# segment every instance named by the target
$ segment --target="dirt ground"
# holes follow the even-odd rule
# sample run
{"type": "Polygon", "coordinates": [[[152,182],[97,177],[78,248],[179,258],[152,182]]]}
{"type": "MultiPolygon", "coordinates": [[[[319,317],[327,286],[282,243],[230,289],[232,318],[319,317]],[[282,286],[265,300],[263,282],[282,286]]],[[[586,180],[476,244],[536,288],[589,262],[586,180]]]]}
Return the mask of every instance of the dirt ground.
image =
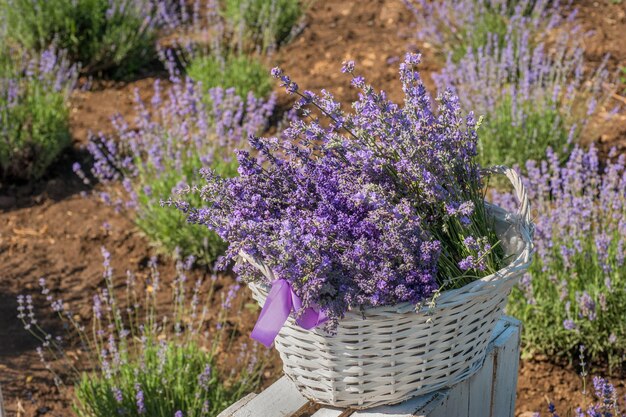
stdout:
{"type": "MultiPolygon", "coordinates": [[[[90,197],[84,197],[81,193],[91,191],[72,174],[71,163],[87,159],[80,147],[85,143],[88,132],[110,132],[109,116],[117,112],[132,116],[134,91],[138,90],[143,97],[149,97],[154,77],[127,83],[103,82],[90,90],[74,94],[71,120],[75,146],[64,155],[45,178],[34,184],[16,184],[0,188],[0,384],[9,416],[69,416],[69,393],[58,391],[34,350],[36,345],[16,319],[16,296],[21,293],[35,293],[39,277],[46,277],[54,291],[70,302],[85,305],[84,316],[89,317],[89,302],[94,290],[102,284],[100,249],[103,245],[112,253],[113,268],[121,274],[127,269],[141,269],[155,251],[133,227],[131,221],[90,197]]],[[[293,42],[279,50],[268,64],[281,66],[302,88],[314,90],[326,88],[343,101],[355,99],[355,91],[349,88],[346,76],[339,71],[342,61],[349,58],[357,61],[359,71],[376,86],[387,91],[392,98],[399,99],[402,93],[396,80],[397,61],[407,49],[417,50],[421,47],[414,39],[411,17],[400,0],[317,0],[308,13],[306,28],[293,42]]],[[[531,411],[546,411],[546,397],[555,402],[562,414],[582,400],[582,381],[575,367],[558,365],[537,358],[522,360],[518,386],[517,415],[529,416],[531,411]]],[[[577,20],[585,29],[595,31],[584,43],[590,62],[599,62],[605,53],[611,53],[610,66],[613,70],[626,65],[626,2],[585,0],[574,3],[580,10],[577,20]]],[[[620,116],[607,123],[597,121],[601,128],[597,136],[588,138],[586,142],[598,142],[604,147],[616,146],[626,150],[626,117],[620,116]]],[[[422,71],[428,86],[432,85],[428,74],[438,69],[438,60],[433,51],[425,48],[422,71]]],[[[236,318],[241,324],[241,342],[245,341],[254,320],[253,313],[236,318]]],[[[265,379],[267,383],[279,376],[280,368],[274,353],[265,379]]],[[[626,101],[622,92],[614,98],[615,104],[626,101]]],[[[172,270],[172,262],[162,257],[164,268],[172,270]]],[[[224,277],[224,289],[235,280],[231,277],[224,277]]],[[[280,91],[282,104],[289,99],[280,91]]]]}

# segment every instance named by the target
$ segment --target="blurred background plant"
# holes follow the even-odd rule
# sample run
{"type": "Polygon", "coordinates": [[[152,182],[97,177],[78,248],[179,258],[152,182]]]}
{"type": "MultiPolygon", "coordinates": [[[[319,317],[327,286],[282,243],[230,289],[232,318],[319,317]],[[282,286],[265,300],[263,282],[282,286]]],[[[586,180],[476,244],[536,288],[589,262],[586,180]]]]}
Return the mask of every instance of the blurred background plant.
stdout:
{"type": "Polygon", "coordinates": [[[0,0],[0,13],[3,17],[6,28],[6,33],[2,41],[29,50],[42,51],[53,45],[67,51],[68,57],[72,62],[81,62],[83,72],[91,74],[105,73],[117,78],[129,76],[144,68],[149,63],[156,60],[156,39],[160,27],[159,15],[167,12],[169,1],[158,0],[49,0],[43,1],[21,0],[0,0]]]}
{"type": "Polygon", "coordinates": [[[234,88],[235,93],[240,96],[245,97],[250,91],[258,98],[266,97],[271,93],[273,86],[269,72],[261,62],[256,58],[243,55],[230,55],[225,58],[208,55],[200,55],[191,60],[186,69],[187,75],[201,84],[205,92],[217,87],[228,88],[234,88]]]}
{"type": "Polygon", "coordinates": [[[305,10],[310,6],[310,0],[225,0],[224,15],[231,25],[236,28],[246,41],[243,45],[245,49],[259,51],[264,54],[272,51],[296,34],[303,19],[305,10]]]}
{"type": "MultiPolygon", "coordinates": [[[[586,151],[576,146],[564,166],[556,154],[549,149],[546,162],[530,161],[526,163],[527,177],[526,184],[534,210],[536,260],[513,293],[508,306],[508,313],[524,321],[523,341],[527,353],[540,352],[551,356],[572,357],[578,345],[585,345],[591,361],[608,360],[611,366],[622,365],[626,349],[626,245],[626,156],[612,152],[606,161],[601,162],[594,147],[586,151]]],[[[505,207],[514,208],[513,195],[494,193],[496,202],[505,207]]]]}
{"type": "Polygon", "coordinates": [[[623,87],[622,92],[623,95],[626,95],[626,66],[622,66],[624,67],[620,67],[619,71],[620,75],[620,81],[623,87]]]}
{"type": "Polygon", "coordinates": [[[578,143],[584,134],[591,136],[586,130],[590,122],[608,102],[614,90],[604,62],[592,70],[584,61],[582,44],[565,31],[549,44],[541,42],[533,46],[529,40],[532,35],[531,29],[525,28],[518,31],[516,36],[509,30],[500,46],[494,38],[481,47],[471,49],[456,63],[450,58],[440,74],[432,75],[439,89],[453,85],[464,109],[471,110],[484,117],[479,132],[479,152],[483,166],[524,164],[529,159],[539,160],[545,156],[546,149],[550,147],[566,158],[573,146],[578,143]]]}
{"type": "MultiPolygon", "coordinates": [[[[217,235],[201,226],[188,224],[184,215],[174,208],[163,206],[162,202],[175,195],[193,204],[203,203],[198,192],[182,193],[201,183],[200,169],[210,167],[226,177],[236,176],[238,167],[233,150],[246,146],[248,136],[262,133],[268,126],[276,102],[273,95],[267,100],[255,98],[251,92],[245,99],[237,95],[234,89],[213,88],[206,93],[210,99],[207,106],[203,88],[189,79],[171,78],[172,85],[165,94],[161,91],[160,82],[156,82],[153,96],[149,106],[136,96],[137,118],[132,126],[120,114],[112,120],[117,134],[110,137],[92,136],[87,148],[95,160],[91,173],[102,183],[112,185],[107,191],[100,194],[101,199],[118,210],[131,212],[135,224],[152,242],[171,254],[178,249],[183,256],[194,255],[201,264],[211,265],[223,252],[226,246],[217,235]]],[[[74,170],[86,181],[90,181],[77,163],[74,170]]]]}
{"type": "Polygon", "coordinates": [[[0,178],[25,179],[35,179],[41,177],[49,166],[71,142],[69,127],[69,96],[76,83],[78,71],[77,67],[69,63],[64,52],[49,48],[32,58],[2,44],[0,48],[0,178]]]}
{"type": "MultiPolygon", "coordinates": [[[[558,0],[441,0],[432,1],[424,0],[403,0],[416,19],[417,38],[432,47],[445,58],[458,62],[470,51],[486,47],[488,43],[495,44],[496,49],[503,46],[507,37],[516,42],[521,35],[520,31],[529,31],[530,35],[525,41],[534,43],[537,35],[544,35],[564,21],[558,0]]],[[[574,18],[574,13],[569,18],[574,18]]]]}
{"type": "Polygon", "coordinates": [[[228,0],[224,2],[210,0],[203,4],[196,0],[190,10],[181,8],[179,12],[168,15],[166,20],[170,28],[178,28],[166,43],[161,59],[172,73],[172,64],[175,59],[177,69],[182,70],[195,81],[201,83],[206,91],[215,87],[234,88],[238,95],[244,97],[251,91],[259,98],[268,96],[272,89],[272,84],[267,63],[269,57],[283,44],[295,36],[302,25],[308,3],[300,0],[228,0]]]}
{"type": "Polygon", "coordinates": [[[228,292],[221,292],[221,304],[210,311],[209,306],[215,295],[215,276],[205,283],[201,278],[193,283],[188,280],[188,274],[194,259],[177,261],[175,280],[162,282],[156,259],[151,259],[148,264],[148,270],[138,276],[127,270],[125,285],[120,285],[114,277],[109,253],[103,248],[104,265],[103,272],[104,286],[93,295],[91,322],[83,323],[64,301],[53,296],[44,279],[40,280],[41,292],[47,299],[52,310],[69,328],[69,340],[48,333],[37,319],[31,295],[18,297],[18,316],[26,327],[41,343],[37,353],[55,377],[55,381],[60,387],[65,383],[63,375],[69,369],[69,382],[74,384],[74,412],[81,417],[109,417],[119,415],[130,416],[173,417],[215,416],[229,405],[258,386],[264,364],[256,344],[250,349],[243,345],[230,373],[218,368],[217,360],[223,352],[232,349],[232,336],[237,329],[226,325],[227,314],[244,307],[233,305],[240,286],[234,283],[228,292]],[[173,287],[170,303],[164,300],[163,288],[173,287]],[[79,341],[80,350],[68,354],[73,342],[79,341]],[[52,363],[66,365],[66,370],[55,368],[52,363]],[[78,372],[77,367],[86,368],[90,371],[78,372]],[[213,323],[209,329],[209,316],[213,323]]]}

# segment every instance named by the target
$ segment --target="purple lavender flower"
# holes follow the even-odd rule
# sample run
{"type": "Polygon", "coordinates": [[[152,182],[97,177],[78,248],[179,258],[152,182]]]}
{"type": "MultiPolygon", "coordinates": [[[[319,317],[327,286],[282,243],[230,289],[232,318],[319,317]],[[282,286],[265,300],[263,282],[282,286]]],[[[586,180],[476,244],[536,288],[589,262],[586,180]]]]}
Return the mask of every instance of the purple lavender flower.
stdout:
{"type": "Polygon", "coordinates": [[[146,411],[144,401],[144,394],[140,384],[138,382],[135,386],[136,395],[135,395],[137,410],[138,414],[144,414],[146,411]]]}
{"type": "Polygon", "coordinates": [[[25,310],[24,299],[25,301],[24,295],[21,294],[17,296],[17,301],[18,305],[17,309],[18,313],[17,318],[21,320],[25,319],[25,310]]]}
{"type": "Polygon", "coordinates": [[[474,268],[475,262],[475,261],[472,255],[468,256],[464,259],[459,262],[459,268],[464,271],[470,270],[470,269],[474,268]]]}
{"type": "Polygon", "coordinates": [[[355,69],[355,65],[354,61],[345,61],[343,62],[341,71],[344,73],[353,73],[355,69]]]}
{"type": "Polygon", "coordinates": [[[576,329],[576,325],[574,321],[570,319],[567,319],[563,321],[563,328],[567,330],[574,330],[576,329]]]}
{"type": "Polygon", "coordinates": [[[224,310],[228,310],[231,308],[232,302],[237,294],[240,288],[241,288],[239,284],[234,284],[236,285],[231,286],[226,296],[223,300],[221,305],[221,309],[224,310]]]}
{"type": "Polygon", "coordinates": [[[559,417],[557,413],[556,414],[556,409],[553,403],[551,401],[548,405],[548,410],[551,416],[554,417],[559,417]]]}
{"type": "Polygon", "coordinates": [[[53,311],[59,313],[63,311],[63,304],[62,300],[58,299],[60,300],[53,301],[51,304],[53,311]]]}
{"type": "Polygon", "coordinates": [[[97,319],[101,319],[102,317],[102,308],[100,296],[96,294],[96,295],[93,296],[93,309],[94,315],[97,319]]]}
{"type": "MultiPolygon", "coordinates": [[[[77,405],[89,412],[106,409],[117,415],[154,415],[157,410],[168,410],[178,416],[184,416],[192,408],[207,415],[211,407],[210,399],[229,401],[235,397],[222,389],[223,382],[213,372],[212,366],[215,355],[208,332],[204,332],[208,313],[208,307],[194,318],[190,313],[197,307],[198,299],[212,292],[201,294],[202,280],[196,282],[193,293],[186,292],[185,278],[179,277],[171,283],[179,288],[179,294],[173,293],[173,308],[159,309],[164,305],[161,297],[156,297],[153,291],[140,291],[134,274],[127,272],[125,292],[116,281],[111,269],[112,260],[110,253],[102,248],[105,284],[96,293],[94,297],[100,316],[94,314],[89,325],[83,325],[78,317],[67,310],[60,317],[74,336],[74,329],[79,333],[80,349],[94,359],[94,366],[88,381],[73,367],[68,368],[77,372],[67,375],[75,380],[77,405]],[[185,318],[181,329],[173,334],[171,322],[182,321],[178,318],[185,318]],[[100,395],[92,396],[94,384],[100,387],[100,395]],[[183,371],[187,368],[203,370],[196,374],[183,371]],[[123,302],[115,297],[126,292],[126,297],[123,302]],[[215,397],[216,389],[227,396],[215,397]],[[210,350],[203,349],[208,340],[210,350]]],[[[46,333],[37,325],[32,296],[20,294],[17,298],[19,318],[42,343],[35,349],[44,366],[52,372],[56,363],[47,363],[46,358],[72,357],[63,353],[62,339],[46,333]]],[[[232,370],[242,370],[244,377],[236,381],[239,390],[255,389],[258,368],[254,361],[244,361],[232,370]],[[254,367],[255,374],[246,375],[247,364],[254,367]]],[[[141,274],[142,284],[157,286],[156,258],[148,261],[147,275],[141,274]]],[[[176,266],[176,273],[187,273],[192,261],[181,259],[176,266]]],[[[43,295],[48,296],[51,292],[43,278],[38,281],[43,295]]],[[[254,347],[245,351],[254,357],[258,350],[254,347]]],[[[235,294],[237,288],[233,288],[230,294],[235,294]]]]}
{"type": "MultiPolygon", "coordinates": [[[[618,401],[618,395],[614,386],[609,381],[604,378],[596,376],[593,379],[595,401],[590,404],[587,397],[587,393],[583,390],[583,395],[585,395],[585,405],[586,409],[579,407],[575,408],[576,417],[624,417],[625,415],[620,410],[620,405],[618,401]]],[[[556,408],[551,401],[548,406],[548,411],[552,417],[558,417],[556,408]]],[[[533,416],[540,417],[540,413],[535,413],[533,416]]]]}
{"type": "Polygon", "coordinates": [[[123,401],[123,395],[122,391],[118,388],[117,387],[113,387],[112,390],[112,392],[116,401],[119,403],[122,403],[123,401]]]}
{"type": "Polygon", "coordinates": [[[586,292],[588,291],[583,291],[580,295],[576,294],[576,300],[579,306],[579,314],[580,318],[585,317],[592,321],[596,319],[597,316],[596,311],[596,304],[592,297],[586,292]]]}
{"type": "Polygon", "coordinates": [[[202,390],[209,391],[212,377],[212,367],[209,365],[207,365],[204,370],[198,377],[198,383],[202,390]]]}

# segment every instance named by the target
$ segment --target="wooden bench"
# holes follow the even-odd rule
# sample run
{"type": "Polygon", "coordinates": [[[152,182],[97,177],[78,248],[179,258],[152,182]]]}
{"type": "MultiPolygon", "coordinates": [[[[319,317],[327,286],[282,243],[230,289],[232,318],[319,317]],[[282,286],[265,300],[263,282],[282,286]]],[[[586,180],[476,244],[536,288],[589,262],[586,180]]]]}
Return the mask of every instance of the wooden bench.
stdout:
{"type": "Polygon", "coordinates": [[[260,394],[250,394],[223,411],[218,417],[406,417],[514,417],[520,341],[520,322],[512,318],[504,316],[497,324],[492,336],[483,367],[469,379],[452,387],[411,399],[398,405],[378,407],[372,409],[360,411],[321,406],[311,402],[302,396],[288,378],[284,376],[260,394]]]}

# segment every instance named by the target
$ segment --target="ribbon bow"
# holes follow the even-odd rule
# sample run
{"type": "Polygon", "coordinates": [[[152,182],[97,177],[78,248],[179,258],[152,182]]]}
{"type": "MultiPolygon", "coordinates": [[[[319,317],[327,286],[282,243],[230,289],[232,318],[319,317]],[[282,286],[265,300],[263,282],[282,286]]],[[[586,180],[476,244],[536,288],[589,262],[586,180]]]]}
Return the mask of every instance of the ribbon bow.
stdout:
{"type": "Polygon", "coordinates": [[[267,347],[271,346],[275,338],[293,310],[295,314],[297,324],[303,328],[309,330],[326,321],[327,318],[323,311],[317,311],[310,306],[302,311],[302,299],[296,295],[287,281],[283,279],[278,279],[272,282],[272,286],[258,319],[250,336],[267,347]]]}

